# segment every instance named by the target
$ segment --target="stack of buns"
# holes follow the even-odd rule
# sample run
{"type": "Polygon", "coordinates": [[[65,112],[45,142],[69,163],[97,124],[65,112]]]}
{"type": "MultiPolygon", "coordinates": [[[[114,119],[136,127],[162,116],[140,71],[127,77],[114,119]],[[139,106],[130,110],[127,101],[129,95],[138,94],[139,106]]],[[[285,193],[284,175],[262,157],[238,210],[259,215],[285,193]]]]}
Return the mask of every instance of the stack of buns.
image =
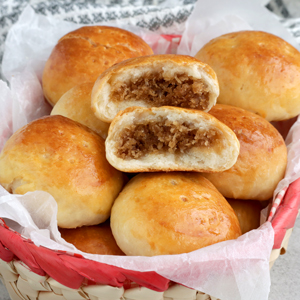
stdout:
{"type": "Polygon", "coordinates": [[[210,42],[193,57],[181,55],[154,55],[150,47],[138,37],[122,29],[100,26],[90,26],[74,31],[61,38],[47,61],[43,76],[44,97],[54,106],[50,116],[32,122],[15,133],[6,144],[0,156],[0,182],[9,192],[23,194],[37,189],[49,192],[58,203],[58,223],[62,237],[83,251],[98,254],[147,256],[186,253],[218,242],[234,239],[260,225],[260,211],[271,198],[278,183],[284,176],[287,160],[287,151],[283,138],[269,121],[288,119],[300,113],[300,100],[297,93],[300,79],[299,52],[279,38],[269,34],[255,31],[240,32],[222,36],[210,42]],[[284,46],[281,51],[276,45],[284,46]]]}

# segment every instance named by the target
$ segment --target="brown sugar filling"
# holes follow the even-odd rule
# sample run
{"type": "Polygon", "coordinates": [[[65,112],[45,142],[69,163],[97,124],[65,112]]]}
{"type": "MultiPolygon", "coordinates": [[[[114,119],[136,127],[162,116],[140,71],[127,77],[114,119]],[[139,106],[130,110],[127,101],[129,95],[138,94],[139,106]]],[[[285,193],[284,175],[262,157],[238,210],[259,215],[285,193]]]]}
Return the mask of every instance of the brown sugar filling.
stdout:
{"type": "Polygon", "coordinates": [[[152,121],[141,124],[134,124],[127,127],[121,132],[117,147],[117,156],[123,159],[136,159],[142,157],[146,154],[162,152],[177,153],[183,153],[192,148],[202,146],[211,147],[218,137],[217,131],[212,129],[208,130],[198,129],[193,125],[186,122],[181,123],[177,121],[170,121],[166,119],[158,122],[152,121]]]}
{"type": "Polygon", "coordinates": [[[146,74],[136,79],[132,79],[128,82],[117,83],[114,87],[112,94],[111,99],[118,99],[119,101],[130,100],[134,99],[138,100],[142,99],[153,107],[166,106],[172,106],[205,110],[209,104],[209,90],[207,84],[200,79],[193,79],[192,77],[185,74],[177,74],[173,77],[168,78],[164,77],[162,73],[146,74]]]}

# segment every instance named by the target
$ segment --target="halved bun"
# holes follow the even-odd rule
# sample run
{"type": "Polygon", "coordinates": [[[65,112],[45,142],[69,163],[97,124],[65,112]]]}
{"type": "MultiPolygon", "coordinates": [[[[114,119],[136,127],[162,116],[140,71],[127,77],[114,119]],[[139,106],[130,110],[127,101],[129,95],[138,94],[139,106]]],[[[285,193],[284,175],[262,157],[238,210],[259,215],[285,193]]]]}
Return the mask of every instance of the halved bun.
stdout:
{"type": "Polygon", "coordinates": [[[116,168],[123,171],[128,172],[181,171],[194,171],[219,172],[228,169],[235,163],[239,153],[239,143],[233,131],[215,118],[207,113],[201,111],[195,110],[172,107],[144,108],[139,107],[131,107],[119,113],[111,123],[108,136],[106,140],[106,153],[108,161],[116,168]]]}
{"type": "Polygon", "coordinates": [[[206,112],[214,105],[219,94],[218,82],[215,73],[209,66],[190,56],[165,54],[167,55],[152,55],[129,59],[113,66],[99,76],[94,86],[92,94],[92,106],[95,113],[98,118],[106,122],[111,122],[118,112],[132,106],[152,107],[167,106],[172,106],[202,110],[206,112]]]}

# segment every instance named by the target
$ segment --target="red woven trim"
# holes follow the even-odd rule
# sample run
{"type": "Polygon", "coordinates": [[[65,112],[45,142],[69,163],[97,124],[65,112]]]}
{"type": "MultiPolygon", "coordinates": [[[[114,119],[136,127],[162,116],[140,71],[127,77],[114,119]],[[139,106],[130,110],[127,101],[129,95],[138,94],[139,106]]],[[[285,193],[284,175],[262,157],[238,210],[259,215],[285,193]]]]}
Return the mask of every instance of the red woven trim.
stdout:
{"type": "Polygon", "coordinates": [[[82,258],[78,258],[64,255],[63,259],[65,263],[68,267],[73,269],[77,271],[86,278],[95,282],[100,282],[109,285],[118,287],[122,286],[127,282],[134,282],[141,286],[142,286],[158,291],[164,291],[168,288],[169,284],[169,280],[154,272],[141,272],[129,270],[124,269],[102,263],[96,263],[93,261],[82,258]]]}
{"type": "Polygon", "coordinates": [[[5,247],[1,242],[0,240],[0,255],[1,259],[7,262],[9,262],[13,260],[14,256],[14,255],[11,251],[6,248],[5,247]]]}
{"type": "Polygon", "coordinates": [[[291,184],[287,190],[285,195],[283,199],[277,208],[275,214],[271,223],[274,229],[275,235],[274,244],[273,249],[280,249],[283,240],[287,230],[294,227],[295,222],[297,217],[300,206],[300,178],[291,184]]]}
{"type": "Polygon", "coordinates": [[[78,289],[86,279],[94,283],[110,285],[111,286],[120,287],[133,281],[142,286],[159,292],[167,290],[169,285],[169,280],[154,272],[141,272],[128,270],[105,264],[93,261],[80,257],[72,256],[66,253],[52,250],[34,245],[30,240],[26,240],[17,233],[9,229],[2,220],[0,223],[0,258],[7,262],[11,261],[15,256],[26,264],[33,272],[43,276],[47,274],[60,283],[72,289],[78,289]]]}
{"type": "Polygon", "coordinates": [[[286,187],[284,188],[280,191],[276,197],[271,209],[271,210],[269,214],[268,221],[270,221],[271,222],[276,212],[278,207],[281,203],[284,198],[286,192],[288,188],[289,187],[286,187]]]}
{"type": "MultiPolygon", "coordinates": [[[[10,230],[5,228],[2,226],[0,226],[0,242],[8,249],[18,258],[26,264],[33,272],[42,276],[45,276],[46,274],[40,267],[35,260],[34,256],[33,256],[28,248],[30,241],[28,241],[24,239],[18,234],[10,230]]],[[[2,255],[0,258],[2,259],[2,255]]]]}

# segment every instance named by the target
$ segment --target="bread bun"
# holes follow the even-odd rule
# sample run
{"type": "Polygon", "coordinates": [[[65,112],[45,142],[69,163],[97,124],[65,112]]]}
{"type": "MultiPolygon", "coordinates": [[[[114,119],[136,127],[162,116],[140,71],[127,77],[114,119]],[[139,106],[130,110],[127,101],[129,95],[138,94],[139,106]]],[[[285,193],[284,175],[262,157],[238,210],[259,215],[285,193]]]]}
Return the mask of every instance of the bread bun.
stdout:
{"type": "Polygon", "coordinates": [[[236,163],[229,169],[223,172],[212,174],[203,174],[206,178],[210,180],[222,194],[225,198],[262,200],[267,200],[271,198],[278,183],[284,176],[287,162],[287,150],[283,138],[271,124],[263,118],[255,114],[240,108],[227,105],[223,105],[217,104],[209,113],[225,124],[234,131],[240,143],[240,152],[236,163]]]}
{"type": "Polygon", "coordinates": [[[285,41],[278,37],[269,33],[258,31],[242,31],[223,35],[210,41],[196,54],[196,58],[210,65],[216,72],[220,87],[220,94],[217,101],[218,103],[236,106],[258,114],[270,121],[277,121],[292,118],[300,113],[300,52],[285,41]]]}
{"type": "Polygon", "coordinates": [[[66,240],[67,242],[72,244],[79,250],[87,253],[103,255],[125,255],[117,245],[115,240],[112,234],[109,221],[107,221],[99,225],[89,226],[85,226],[74,229],[69,229],[59,228],[60,233],[62,238],[66,240]]]}
{"type": "Polygon", "coordinates": [[[132,106],[152,107],[169,106],[197,109],[207,112],[214,105],[219,94],[218,82],[215,73],[209,66],[190,56],[166,54],[164,55],[157,55],[145,56],[129,59],[113,66],[100,75],[94,86],[92,94],[92,106],[95,113],[98,118],[106,122],[111,122],[118,112],[132,106]]]}
{"type": "Polygon", "coordinates": [[[172,172],[170,173],[142,173],[136,176],[127,184],[114,203],[111,216],[111,225],[112,231],[118,245],[126,255],[139,255],[148,256],[187,253],[218,242],[236,238],[241,235],[240,227],[236,216],[233,210],[225,199],[210,182],[197,173],[187,173],[172,172]]]}
{"type": "Polygon", "coordinates": [[[125,30],[119,28],[103,26],[86,26],[71,32],[62,37],[54,48],[45,66],[42,79],[44,94],[49,103],[54,106],[61,96],[73,87],[84,82],[95,82],[98,76],[105,70],[114,64],[132,57],[154,54],[152,50],[141,38],[134,34],[125,30]]]}
{"type": "Polygon", "coordinates": [[[97,133],[103,138],[105,139],[107,136],[109,124],[102,121],[97,118],[91,108],[91,94],[94,83],[84,83],[74,87],[63,95],[56,104],[52,110],[51,115],[61,115],[67,117],[84,125],[88,127],[97,133]]]}
{"type": "Polygon", "coordinates": [[[103,139],[85,126],[62,116],[48,116],[32,122],[15,132],[7,142],[0,155],[0,183],[5,189],[14,194],[24,194],[30,191],[41,190],[50,193],[58,203],[58,213],[57,218],[58,226],[65,228],[73,228],[85,225],[94,225],[103,222],[109,217],[112,204],[123,186],[123,175],[109,164],[105,157],[105,148],[103,139]]]}
{"type": "Polygon", "coordinates": [[[260,202],[260,201],[249,200],[227,199],[228,203],[230,204],[238,218],[241,229],[243,234],[259,227],[260,225],[260,213],[263,208],[263,206],[260,202]]]}
{"type": "Polygon", "coordinates": [[[109,132],[105,145],[107,158],[111,165],[120,170],[126,172],[184,171],[194,171],[219,172],[230,168],[236,161],[239,151],[239,143],[233,131],[213,117],[207,113],[197,110],[186,109],[174,107],[143,108],[141,107],[130,107],[119,113],[110,125],[109,132]]]}

